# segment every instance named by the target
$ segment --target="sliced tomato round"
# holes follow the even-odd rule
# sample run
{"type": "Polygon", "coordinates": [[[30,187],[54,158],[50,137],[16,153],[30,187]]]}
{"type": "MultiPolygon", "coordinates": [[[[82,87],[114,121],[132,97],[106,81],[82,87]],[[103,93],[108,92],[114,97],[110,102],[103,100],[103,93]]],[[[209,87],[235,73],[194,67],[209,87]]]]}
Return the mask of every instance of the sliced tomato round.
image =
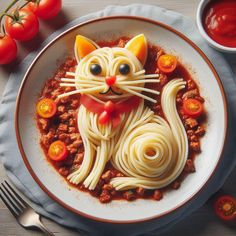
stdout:
{"type": "Polygon", "coordinates": [[[215,201],[214,208],[215,212],[217,216],[223,220],[229,221],[234,219],[235,217],[236,219],[236,199],[228,195],[225,195],[220,197],[215,201]]]}
{"type": "Polygon", "coordinates": [[[38,115],[44,118],[50,118],[54,116],[57,110],[57,106],[55,102],[51,99],[45,98],[41,100],[37,103],[37,111],[38,115]]]}
{"type": "Polygon", "coordinates": [[[64,142],[63,142],[59,140],[54,142],[50,145],[48,152],[48,155],[52,160],[57,161],[61,161],[66,159],[68,155],[68,153],[69,153],[67,148],[64,142]]]}
{"type": "Polygon", "coordinates": [[[200,116],[203,112],[203,104],[199,101],[198,100],[189,98],[189,99],[184,100],[183,103],[183,110],[185,114],[194,118],[196,118],[200,116]]]}
{"type": "Polygon", "coordinates": [[[158,68],[164,73],[170,73],[172,72],[176,69],[177,65],[177,58],[175,56],[167,54],[163,55],[161,55],[158,59],[157,64],[158,68]]]}

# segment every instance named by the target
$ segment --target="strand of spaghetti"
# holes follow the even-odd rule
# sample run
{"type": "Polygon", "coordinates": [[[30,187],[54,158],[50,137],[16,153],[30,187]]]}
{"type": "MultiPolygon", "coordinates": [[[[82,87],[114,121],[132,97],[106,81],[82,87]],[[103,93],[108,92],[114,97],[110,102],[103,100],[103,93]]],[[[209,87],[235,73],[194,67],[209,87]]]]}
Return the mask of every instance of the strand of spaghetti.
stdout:
{"type": "Polygon", "coordinates": [[[75,73],[73,72],[66,72],[66,75],[71,76],[75,76],[75,73]]]}
{"type": "Polygon", "coordinates": [[[145,88],[132,86],[127,86],[127,88],[138,91],[143,91],[151,93],[158,95],[161,93],[158,91],[156,91],[152,89],[145,88]]]}
{"type": "Polygon", "coordinates": [[[137,76],[144,74],[145,74],[145,70],[141,70],[137,72],[136,72],[132,75],[137,76]]]}
{"type": "Polygon", "coordinates": [[[139,79],[150,78],[158,78],[161,76],[158,74],[151,74],[145,75],[145,74],[138,77],[139,79]]]}
{"type": "Polygon", "coordinates": [[[64,82],[71,82],[75,83],[75,79],[69,78],[61,78],[60,80],[64,82]]]}
{"type": "Polygon", "coordinates": [[[83,89],[79,90],[78,89],[74,91],[72,91],[62,94],[61,94],[57,97],[60,98],[71,95],[81,93],[96,91],[100,91],[99,89],[105,88],[105,85],[102,86],[94,87],[90,89],[91,88],[87,89],[83,89]]]}
{"type": "Polygon", "coordinates": [[[154,103],[158,102],[156,100],[149,97],[143,94],[139,93],[127,88],[128,87],[122,87],[122,89],[130,93],[140,97],[154,103]]]}
{"type": "Polygon", "coordinates": [[[77,85],[76,84],[68,83],[60,83],[60,86],[63,87],[76,87],[77,85]]]}
{"type": "Polygon", "coordinates": [[[123,81],[121,83],[118,79],[117,83],[119,84],[122,84],[126,85],[133,84],[148,83],[159,83],[160,81],[161,80],[153,79],[147,79],[143,80],[139,80],[129,81],[123,81]]]}

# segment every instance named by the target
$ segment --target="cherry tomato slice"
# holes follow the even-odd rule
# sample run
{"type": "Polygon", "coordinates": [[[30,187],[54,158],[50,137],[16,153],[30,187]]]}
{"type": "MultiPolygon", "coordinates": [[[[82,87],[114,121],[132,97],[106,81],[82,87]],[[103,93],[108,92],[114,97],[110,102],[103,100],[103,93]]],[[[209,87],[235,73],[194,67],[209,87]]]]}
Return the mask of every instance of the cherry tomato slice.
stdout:
{"type": "Polygon", "coordinates": [[[158,68],[164,73],[170,73],[172,72],[176,69],[177,65],[177,58],[175,56],[167,54],[163,55],[161,55],[158,59],[157,64],[158,68]]]}
{"type": "Polygon", "coordinates": [[[37,111],[38,115],[44,118],[49,118],[55,115],[56,111],[57,111],[57,107],[55,102],[51,99],[45,98],[41,100],[37,103],[37,111]]]}
{"type": "Polygon", "coordinates": [[[214,209],[217,216],[223,220],[229,221],[234,219],[236,216],[236,199],[228,195],[224,195],[224,196],[219,197],[216,201],[214,205],[214,209]]]}
{"type": "Polygon", "coordinates": [[[50,145],[48,152],[48,155],[52,160],[57,161],[61,161],[65,159],[66,159],[66,156],[67,158],[69,152],[68,151],[66,146],[65,143],[59,140],[54,142],[50,145]]]}
{"type": "Polygon", "coordinates": [[[192,99],[190,98],[183,101],[183,110],[186,115],[196,118],[200,116],[202,114],[203,110],[203,106],[201,102],[195,99],[192,99]]]}
{"type": "Polygon", "coordinates": [[[110,117],[107,111],[102,112],[99,116],[99,119],[98,120],[100,124],[106,124],[110,119],[110,117]]]}

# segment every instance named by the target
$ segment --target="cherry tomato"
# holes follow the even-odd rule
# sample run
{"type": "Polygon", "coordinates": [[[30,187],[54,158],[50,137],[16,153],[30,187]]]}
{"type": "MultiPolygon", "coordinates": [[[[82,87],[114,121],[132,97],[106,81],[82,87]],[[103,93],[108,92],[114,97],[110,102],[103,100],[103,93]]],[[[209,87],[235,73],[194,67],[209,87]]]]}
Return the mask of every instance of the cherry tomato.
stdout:
{"type": "Polygon", "coordinates": [[[65,159],[66,159],[66,156],[67,158],[69,152],[68,151],[67,147],[66,147],[65,143],[59,140],[54,142],[50,145],[48,152],[48,155],[52,160],[57,161],[61,161],[65,159]]]}
{"type": "Polygon", "coordinates": [[[16,43],[10,36],[6,35],[0,37],[0,63],[1,65],[10,63],[10,62],[16,58],[17,52],[17,47],[16,43]]]}
{"type": "Polygon", "coordinates": [[[163,55],[162,55],[158,58],[157,65],[160,70],[165,73],[170,73],[174,71],[176,69],[177,65],[177,58],[175,56],[167,54],[163,55]]]}
{"type": "Polygon", "coordinates": [[[192,99],[190,98],[183,101],[183,110],[185,114],[195,118],[199,117],[202,114],[203,110],[203,106],[201,102],[195,99],[192,99]]]}
{"type": "Polygon", "coordinates": [[[105,103],[104,108],[105,111],[110,114],[111,113],[113,112],[115,108],[115,104],[111,101],[109,101],[105,103]]]}
{"type": "Polygon", "coordinates": [[[39,29],[39,23],[37,18],[33,12],[25,10],[26,9],[23,9],[12,12],[12,14],[14,19],[10,18],[12,17],[7,16],[5,20],[5,28],[7,33],[13,38],[20,41],[26,41],[31,39],[38,33],[39,29]]]}
{"type": "Polygon", "coordinates": [[[30,2],[27,6],[30,10],[34,12],[39,18],[46,20],[54,17],[58,14],[61,9],[62,5],[62,0],[40,0],[39,3],[35,2],[30,2]]]}
{"type": "Polygon", "coordinates": [[[216,201],[214,205],[214,208],[215,212],[219,218],[220,217],[223,220],[229,221],[234,219],[236,216],[236,201],[233,197],[226,195],[219,197],[216,201]]]}
{"type": "Polygon", "coordinates": [[[45,98],[41,100],[37,103],[37,111],[38,115],[44,118],[49,118],[55,115],[56,111],[57,111],[57,107],[55,102],[51,99],[45,98]]]}
{"type": "Polygon", "coordinates": [[[110,117],[107,111],[103,111],[105,112],[102,112],[99,116],[98,120],[100,124],[106,124],[110,119],[110,117]]]}

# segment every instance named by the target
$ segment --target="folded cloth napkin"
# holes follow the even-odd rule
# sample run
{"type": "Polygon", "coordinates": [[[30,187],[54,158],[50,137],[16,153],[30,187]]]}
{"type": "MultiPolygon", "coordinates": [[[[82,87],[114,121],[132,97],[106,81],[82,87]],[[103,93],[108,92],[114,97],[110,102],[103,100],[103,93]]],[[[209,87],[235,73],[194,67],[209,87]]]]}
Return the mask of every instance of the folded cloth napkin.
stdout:
{"type": "Polygon", "coordinates": [[[193,22],[189,19],[178,13],[155,6],[136,4],[125,6],[107,6],[104,10],[97,12],[78,18],[50,36],[43,45],[44,46],[62,32],[70,27],[87,20],[104,16],[117,15],[135,15],[153,19],[162,22],[171,26],[184,34],[197,44],[205,53],[213,63],[220,76],[224,86],[228,100],[229,110],[229,133],[227,145],[225,149],[224,157],[217,171],[210,181],[207,188],[200,192],[193,200],[173,214],[164,218],[143,223],[128,225],[106,224],[93,221],[74,214],[66,210],[51,199],[38,187],[23,164],[18,148],[15,136],[14,125],[14,116],[15,102],[17,94],[22,78],[28,67],[38,52],[31,53],[14,71],[11,75],[4,92],[0,112],[0,156],[8,175],[18,188],[22,192],[31,200],[34,202],[35,209],[41,214],[65,226],[72,227],[89,235],[153,235],[167,229],[197,209],[215,192],[221,187],[236,163],[235,153],[236,147],[234,143],[236,139],[236,125],[234,121],[236,120],[236,88],[232,72],[221,54],[209,47],[201,37],[193,22]]]}

